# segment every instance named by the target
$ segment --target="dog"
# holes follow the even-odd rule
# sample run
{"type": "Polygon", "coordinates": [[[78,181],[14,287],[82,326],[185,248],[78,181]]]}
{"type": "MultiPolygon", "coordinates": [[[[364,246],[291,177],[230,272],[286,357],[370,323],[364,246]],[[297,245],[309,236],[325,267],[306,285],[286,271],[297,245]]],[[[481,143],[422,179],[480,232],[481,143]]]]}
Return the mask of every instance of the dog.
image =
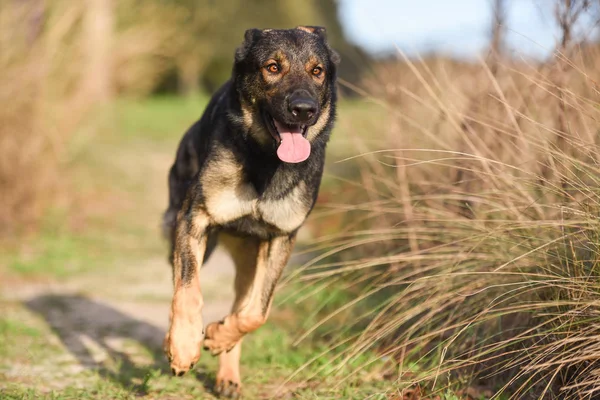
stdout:
{"type": "Polygon", "coordinates": [[[305,221],[316,201],[324,166],[325,152],[336,114],[336,70],[340,56],[327,44],[325,27],[301,26],[294,29],[250,29],[245,32],[243,44],[236,50],[231,78],[214,94],[200,119],[184,135],[177,150],[176,159],[169,173],[169,206],[164,216],[164,226],[171,243],[170,259],[173,269],[174,291],[170,313],[170,327],[164,341],[164,348],[174,375],[182,376],[199,360],[201,347],[220,357],[215,392],[224,397],[239,397],[241,390],[239,363],[242,338],[265,323],[271,307],[274,289],[294,247],[296,233],[305,221]],[[234,303],[230,314],[219,322],[209,324],[204,332],[201,310],[203,305],[199,270],[218,243],[232,255],[236,270],[234,303]]]}

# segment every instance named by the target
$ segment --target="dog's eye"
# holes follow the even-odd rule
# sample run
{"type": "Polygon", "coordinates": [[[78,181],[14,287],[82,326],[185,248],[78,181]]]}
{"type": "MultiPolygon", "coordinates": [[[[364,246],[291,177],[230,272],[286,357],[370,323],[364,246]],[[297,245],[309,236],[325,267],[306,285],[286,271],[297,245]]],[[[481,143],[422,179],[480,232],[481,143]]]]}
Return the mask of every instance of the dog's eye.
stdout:
{"type": "Polygon", "coordinates": [[[276,63],[271,63],[266,67],[269,72],[274,73],[278,73],[280,70],[279,65],[276,63]]]}
{"type": "Polygon", "coordinates": [[[314,69],[313,67],[312,74],[315,76],[319,76],[323,72],[323,68],[319,67],[315,67],[314,69]]]}

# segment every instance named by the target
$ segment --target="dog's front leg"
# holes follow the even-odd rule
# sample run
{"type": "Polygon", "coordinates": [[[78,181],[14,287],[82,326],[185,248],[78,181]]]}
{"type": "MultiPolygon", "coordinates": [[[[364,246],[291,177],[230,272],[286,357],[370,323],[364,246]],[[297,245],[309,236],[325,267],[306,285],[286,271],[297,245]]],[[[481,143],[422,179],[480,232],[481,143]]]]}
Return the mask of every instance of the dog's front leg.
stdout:
{"type": "Polygon", "coordinates": [[[277,237],[258,243],[258,249],[256,259],[256,266],[252,276],[248,276],[241,285],[236,285],[236,299],[233,312],[218,323],[212,323],[207,326],[204,346],[214,355],[219,354],[224,351],[230,351],[244,335],[257,329],[266,322],[270,309],[274,290],[278,280],[292,252],[295,240],[295,235],[277,237]]]}
{"type": "Polygon", "coordinates": [[[199,272],[206,247],[207,236],[206,232],[209,222],[208,216],[201,210],[193,210],[186,203],[178,215],[175,237],[175,247],[173,269],[174,292],[170,316],[170,327],[164,342],[164,349],[170,363],[171,369],[174,375],[180,376],[193,367],[200,357],[200,350],[204,332],[203,331],[202,310],[203,302],[200,285],[199,272]]]}

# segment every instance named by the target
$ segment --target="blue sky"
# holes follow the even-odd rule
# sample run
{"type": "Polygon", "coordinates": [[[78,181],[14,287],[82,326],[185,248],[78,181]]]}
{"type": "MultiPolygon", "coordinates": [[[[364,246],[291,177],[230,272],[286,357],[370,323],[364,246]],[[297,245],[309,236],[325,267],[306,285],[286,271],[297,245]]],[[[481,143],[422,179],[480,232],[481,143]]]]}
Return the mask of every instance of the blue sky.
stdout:
{"type": "MultiPolygon", "coordinates": [[[[370,52],[377,53],[393,50],[397,46],[409,54],[435,51],[460,57],[475,57],[484,50],[488,42],[491,11],[491,0],[339,0],[341,17],[347,37],[352,41],[361,45],[370,52]]],[[[553,0],[508,0],[507,23],[508,27],[507,40],[509,48],[518,55],[541,57],[548,55],[556,42],[558,33],[552,19],[553,0]]],[[[590,32],[589,20],[581,24],[579,32],[590,32]]]]}

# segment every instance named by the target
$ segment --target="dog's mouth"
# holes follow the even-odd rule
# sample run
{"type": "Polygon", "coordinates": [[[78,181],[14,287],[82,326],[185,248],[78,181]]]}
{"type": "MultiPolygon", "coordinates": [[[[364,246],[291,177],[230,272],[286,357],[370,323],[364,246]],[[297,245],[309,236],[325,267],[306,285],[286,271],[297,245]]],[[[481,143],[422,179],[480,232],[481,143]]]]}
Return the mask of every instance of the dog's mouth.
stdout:
{"type": "Polygon", "coordinates": [[[290,125],[279,122],[269,115],[266,118],[270,133],[279,144],[277,151],[278,158],[282,161],[289,163],[298,163],[304,161],[310,156],[311,148],[310,142],[306,138],[308,125],[290,125]]]}

